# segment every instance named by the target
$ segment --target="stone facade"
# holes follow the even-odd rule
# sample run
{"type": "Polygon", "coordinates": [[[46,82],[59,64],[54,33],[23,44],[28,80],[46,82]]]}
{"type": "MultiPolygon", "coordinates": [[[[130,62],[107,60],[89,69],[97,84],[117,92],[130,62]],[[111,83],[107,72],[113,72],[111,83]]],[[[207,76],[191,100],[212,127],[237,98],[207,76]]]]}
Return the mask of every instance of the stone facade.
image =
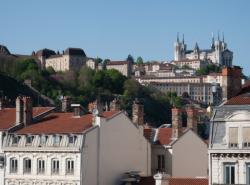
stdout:
{"type": "Polygon", "coordinates": [[[210,137],[209,146],[209,184],[250,184],[250,154],[249,150],[250,144],[250,116],[249,118],[250,110],[249,106],[250,104],[250,99],[248,94],[244,94],[230,99],[225,103],[219,107],[215,108],[211,121],[210,137]]]}
{"type": "Polygon", "coordinates": [[[179,36],[177,36],[177,40],[174,44],[174,60],[176,61],[189,60],[197,60],[210,61],[215,64],[231,67],[232,65],[233,56],[233,52],[227,49],[227,44],[224,40],[224,35],[222,40],[221,41],[218,35],[218,39],[215,41],[213,37],[212,40],[211,48],[202,50],[201,50],[196,42],[195,46],[193,50],[187,50],[187,44],[186,46],[184,39],[184,35],[181,43],[179,40],[179,36]]]}

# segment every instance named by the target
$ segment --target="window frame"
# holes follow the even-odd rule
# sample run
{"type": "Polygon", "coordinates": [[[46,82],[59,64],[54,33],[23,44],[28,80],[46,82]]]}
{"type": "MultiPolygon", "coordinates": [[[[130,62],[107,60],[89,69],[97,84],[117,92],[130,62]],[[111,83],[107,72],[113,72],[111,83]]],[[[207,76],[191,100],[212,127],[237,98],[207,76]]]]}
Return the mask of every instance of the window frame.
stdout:
{"type": "Polygon", "coordinates": [[[32,168],[32,162],[30,158],[24,158],[23,161],[23,173],[26,174],[31,174],[32,168]]]}
{"type": "Polygon", "coordinates": [[[40,157],[37,161],[37,174],[45,174],[45,160],[41,158],[40,157]]]}
{"type": "Polygon", "coordinates": [[[75,166],[75,162],[74,159],[70,158],[66,159],[66,175],[74,175],[75,166]]]}
{"type": "Polygon", "coordinates": [[[236,174],[235,167],[235,163],[224,163],[223,168],[223,178],[224,184],[235,184],[235,176],[236,178],[235,172],[236,174]],[[232,177],[232,168],[234,172],[233,176],[233,180],[232,177]],[[229,169],[228,174],[227,173],[227,168],[229,169]],[[227,179],[227,175],[229,175],[229,179],[227,179]]]}
{"type": "Polygon", "coordinates": [[[165,155],[164,154],[161,154],[157,155],[157,170],[161,172],[164,171],[165,171],[165,155]]]}
{"type": "Polygon", "coordinates": [[[59,159],[55,158],[56,159],[52,159],[51,164],[51,174],[54,175],[58,175],[60,171],[60,163],[59,159]]]}
{"type": "Polygon", "coordinates": [[[11,174],[16,174],[18,171],[18,162],[17,158],[13,157],[14,158],[10,158],[10,169],[9,169],[11,174]]]}

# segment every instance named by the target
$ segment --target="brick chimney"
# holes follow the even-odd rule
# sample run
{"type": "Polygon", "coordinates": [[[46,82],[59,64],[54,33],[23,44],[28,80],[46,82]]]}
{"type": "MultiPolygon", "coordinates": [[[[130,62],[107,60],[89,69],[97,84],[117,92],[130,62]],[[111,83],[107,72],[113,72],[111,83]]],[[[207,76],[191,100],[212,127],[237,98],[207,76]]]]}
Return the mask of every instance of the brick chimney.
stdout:
{"type": "Polygon", "coordinates": [[[172,108],[172,139],[178,139],[180,137],[182,130],[182,116],[181,118],[182,113],[182,109],[176,108],[172,108]]]}
{"type": "Polygon", "coordinates": [[[110,111],[120,111],[120,101],[115,98],[110,104],[110,111]]]}
{"type": "Polygon", "coordinates": [[[71,108],[70,107],[71,102],[70,104],[71,101],[69,96],[64,96],[62,100],[62,104],[61,107],[62,105],[61,110],[63,112],[70,112],[71,108]]]}
{"type": "Polygon", "coordinates": [[[79,104],[71,104],[72,109],[73,107],[74,117],[78,117],[78,118],[82,116],[83,114],[83,109],[81,105],[79,104]]]}
{"type": "Polygon", "coordinates": [[[32,101],[30,97],[25,97],[21,98],[23,99],[23,122],[25,126],[30,125],[32,122],[33,117],[32,112],[32,101]]]}
{"type": "Polygon", "coordinates": [[[242,69],[241,68],[237,66],[232,66],[234,67],[226,67],[222,69],[222,98],[223,100],[227,100],[235,96],[240,92],[242,87],[241,80],[241,73],[242,69]]]}
{"type": "Polygon", "coordinates": [[[196,109],[192,107],[188,107],[186,110],[187,114],[187,127],[191,129],[196,133],[197,133],[197,111],[196,109]]]}
{"type": "Polygon", "coordinates": [[[132,112],[132,119],[133,123],[134,123],[138,125],[144,125],[144,105],[137,100],[139,99],[135,99],[134,103],[133,101],[132,112]]]}
{"type": "Polygon", "coordinates": [[[21,124],[19,123],[23,123],[23,113],[24,111],[23,106],[23,102],[22,97],[18,96],[16,99],[16,125],[21,124]]]}

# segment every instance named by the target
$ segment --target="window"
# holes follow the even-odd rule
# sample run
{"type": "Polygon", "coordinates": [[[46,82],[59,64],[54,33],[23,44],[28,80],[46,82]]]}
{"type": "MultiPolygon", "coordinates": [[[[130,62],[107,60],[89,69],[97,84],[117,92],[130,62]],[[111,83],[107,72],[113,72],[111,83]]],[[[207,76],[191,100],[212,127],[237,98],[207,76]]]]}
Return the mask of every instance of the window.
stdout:
{"type": "Polygon", "coordinates": [[[52,174],[59,174],[59,160],[57,159],[53,159],[52,162],[52,174]]]}
{"type": "Polygon", "coordinates": [[[78,136],[69,136],[69,145],[74,145],[76,141],[77,137],[78,136]]]}
{"type": "Polygon", "coordinates": [[[18,163],[16,158],[12,158],[11,160],[10,158],[10,173],[17,173],[18,167],[18,163]]]}
{"type": "Polygon", "coordinates": [[[41,159],[38,159],[37,169],[37,173],[39,174],[43,174],[45,171],[45,161],[41,159]]]}
{"type": "Polygon", "coordinates": [[[24,164],[23,168],[24,166],[23,172],[26,173],[31,173],[31,160],[27,158],[25,160],[24,158],[23,166],[24,164]]]}
{"type": "Polygon", "coordinates": [[[67,159],[66,162],[66,174],[74,174],[74,161],[71,159],[67,159]]]}
{"type": "Polygon", "coordinates": [[[250,163],[246,164],[246,184],[250,184],[250,164],[248,164],[250,163]]]}
{"type": "Polygon", "coordinates": [[[41,146],[45,146],[47,142],[48,136],[44,136],[44,135],[40,137],[40,144],[41,146]]]}
{"type": "Polygon", "coordinates": [[[244,127],[242,132],[244,133],[242,133],[243,137],[243,147],[246,148],[250,148],[250,127],[244,127]]]}
{"type": "Polygon", "coordinates": [[[235,182],[235,165],[232,163],[225,163],[224,166],[224,183],[227,184],[234,184],[235,182]]]}
{"type": "Polygon", "coordinates": [[[12,145],[15,145],[13,146],[18,145],[20,138],[20,136],[13,136],[12,139],[12,145]]]}
{"type": "Polygon", "coordinates": [[[165,156],[163,155],[159,155],[157,156],[158,164],[158,171],[164,171],[165,169],[165,156]]]}
{"type": "Polygon", "coordinates": [[[53,139],[53,142],[54,146],[59,146],[61,141],[62,136],[55,135],[53,139]]]}
{"type": "Polygon", "coordinates": [[[232,148],[237,148],[238,146],[238,128],[236,127],[230,127],[229,130],[229,147],[232,148]]]}
{"type": "Polygon", "coordinates": [[[35,136],[27,136],[26,139],[26,145],[32,145],[32,144],[34,137],[35,136]]]}

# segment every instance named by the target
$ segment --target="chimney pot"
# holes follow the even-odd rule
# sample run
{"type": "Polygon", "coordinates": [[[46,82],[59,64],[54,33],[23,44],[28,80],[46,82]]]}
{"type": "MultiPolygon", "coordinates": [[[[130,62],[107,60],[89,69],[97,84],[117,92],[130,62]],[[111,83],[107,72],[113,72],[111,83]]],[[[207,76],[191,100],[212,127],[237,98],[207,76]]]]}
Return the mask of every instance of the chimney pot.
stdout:
{"type": "Polygon", "coordinates": [[[23,101],[21,97],[19,95],[16,99],[16,123],[17,125],[23,122],[23,113],[24,115],[23,106],[23,101]]]}
{"type": "Polygon", "coordinates": [[[74,117],[81,117],[81,116],[83,113],[83,109],[81,105],[79,104],[71,104],[71,107],[73,107],[74,113],[74,117]]]}

